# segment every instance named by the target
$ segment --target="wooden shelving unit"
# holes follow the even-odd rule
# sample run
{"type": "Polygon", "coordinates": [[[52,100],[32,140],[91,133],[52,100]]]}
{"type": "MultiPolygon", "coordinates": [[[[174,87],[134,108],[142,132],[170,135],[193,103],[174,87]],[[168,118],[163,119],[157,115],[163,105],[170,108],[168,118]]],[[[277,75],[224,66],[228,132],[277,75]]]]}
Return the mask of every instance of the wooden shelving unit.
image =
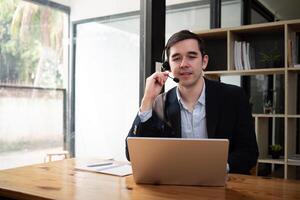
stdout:
{"type": "Polygon", "coordinates": [[[242,70],[231,70],[213,71],[206,71],[205,74],[208,75],[217,75],[221,76],[230,75],[255,75],[259,74],[263,75],[276,74],[284,74],[285,72],[285,68],[273,68],[269,69],[260,69],[242,70]]]}
{"type": "Polygon", "coordinates": [[[283,114],[252,114],[254,118],[276,118],[274,117],[279,118],[283,118],[286,116],[283,114]]]}
{"type": "Polygon", "coordinates": [[[281,158],[277,159],[266,158],[264,159],[258,159],[258,162],[261,163],[265,163],[276,164],[280,164],[284,165],[284,159],[281,158]]]}
{"type": "MultiPolygon", "coordinates": [[[[261,75],[276,75],[278,74],[283,76],[284,100],[283,113],[270,114],[258,113],[253,114],[255,121],[255,126],[260,155],[258,161],[259,164],[268,164],[283,169],[281,177],[288,179],[299,178],[300,162],[292,162],[288,159],[290,155],[299,153],[300,123],[300,88],[300,67],[294,67],[295,57],[300,54],[295,55],[294,48],[300,50],[299,40],[300,24],[300,20],[292,20],[288,21],[280,21],[271,23],[241,26],[242,27],[215,29],[206,31],[196,32],[204,39],[210,60],[204,75],[210,77],[214,77],[234,75],[246,76],[261,75]],[[283,130],[276,130],[280,135],[283,140],[284,151],[280,159],[271,159],[269,150],[270,140],[270,131],[273,135],[274,126],[270,128],[270,121],[283,124],[283,130]],[[237,42],[248,43],[254,47],[253,59],[250,63],[250,68],[242,69],[236,66],[236,54],[235,50],[237,42]],[[275,51],[277,57],[276,62],[269,64],[260,59],[262,55],[267,55],[275,51]],[[295,35],[299,38],[295,41],[295,35]]],[[[248,50],[248,57],[251,52],[248,50]]]]}

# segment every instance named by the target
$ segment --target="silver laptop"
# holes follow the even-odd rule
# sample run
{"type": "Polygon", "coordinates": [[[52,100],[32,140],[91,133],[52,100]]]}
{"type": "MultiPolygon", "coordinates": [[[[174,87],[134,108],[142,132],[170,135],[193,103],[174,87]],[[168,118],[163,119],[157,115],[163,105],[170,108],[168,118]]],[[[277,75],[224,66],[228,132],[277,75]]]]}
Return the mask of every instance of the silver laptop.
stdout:
{"type": "Polygon", "coordinates": [[[227,177],[226,164],[227,166],[228,149],[229,141],[226,139],[197,139],[175,138],[157,138],[135,137],[129,137],[127,139],[131,164],[132,164],[133,176],[136,183],[155,184],[189,185],[222,186],[224,186],[227,177]]]}

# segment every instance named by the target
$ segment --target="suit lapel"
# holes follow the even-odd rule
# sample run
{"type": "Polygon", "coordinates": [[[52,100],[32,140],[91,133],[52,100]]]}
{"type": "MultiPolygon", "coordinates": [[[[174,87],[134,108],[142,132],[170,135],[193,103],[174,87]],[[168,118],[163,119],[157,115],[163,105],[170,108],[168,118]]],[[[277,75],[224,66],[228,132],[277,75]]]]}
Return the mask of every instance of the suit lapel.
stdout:
{"type": "Polygon", "coordinates": [[[177,98],[176,91],[176,87],[175,87],[167,93],[166,104],[166,115],[167,119],[171,124],[174,131],[175,132],[170,134],[172,134],[172,136],[180,138],[181,136],[181,120],[180,107],[177,98]]]}
{"type": "Polygon", "coordinates": [[[205,79],[205,85],[206,89],[205,91],[206,99],[205,97],[206,104],[205,102],[206,108],[206,120],[207,128],[208,138],[214,138],[217,124],[218,119],[219,101],[218,93],[219,93],[217,85],[212,81],[205,79]]]}

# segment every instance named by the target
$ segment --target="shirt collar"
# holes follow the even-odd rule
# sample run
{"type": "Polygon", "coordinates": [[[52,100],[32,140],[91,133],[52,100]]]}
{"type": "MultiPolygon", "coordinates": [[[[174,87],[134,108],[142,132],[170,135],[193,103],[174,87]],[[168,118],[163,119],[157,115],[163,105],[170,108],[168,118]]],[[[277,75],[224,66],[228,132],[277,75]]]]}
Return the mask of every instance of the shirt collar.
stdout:
{"type": "MultiPolygon", "coordinates": [[[[198,99],[198,103],[199,103],[204,106],[205,106],[205,87],[206,89],[205,84],[205,80],[203,83],[203,87],[200,97],[198,99]]],[[[185,107],[182,101],[182,99],[177,85],[176,89],[176,93],[179,104],[181,107],[181,109],[183,105],[185,107]]]]}

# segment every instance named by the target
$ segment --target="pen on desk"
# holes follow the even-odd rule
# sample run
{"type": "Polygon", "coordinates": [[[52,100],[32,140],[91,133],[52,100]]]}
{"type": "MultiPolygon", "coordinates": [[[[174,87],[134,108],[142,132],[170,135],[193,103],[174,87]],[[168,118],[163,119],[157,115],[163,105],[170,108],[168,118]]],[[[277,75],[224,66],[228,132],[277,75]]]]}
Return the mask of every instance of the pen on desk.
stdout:
{"type": "Polygon", "coordinates": [[[108,163],[99,163],[87,165],[87,167],[95,167],[104,166],[111,165],[114,163],[110,162],[108,163]]]}

